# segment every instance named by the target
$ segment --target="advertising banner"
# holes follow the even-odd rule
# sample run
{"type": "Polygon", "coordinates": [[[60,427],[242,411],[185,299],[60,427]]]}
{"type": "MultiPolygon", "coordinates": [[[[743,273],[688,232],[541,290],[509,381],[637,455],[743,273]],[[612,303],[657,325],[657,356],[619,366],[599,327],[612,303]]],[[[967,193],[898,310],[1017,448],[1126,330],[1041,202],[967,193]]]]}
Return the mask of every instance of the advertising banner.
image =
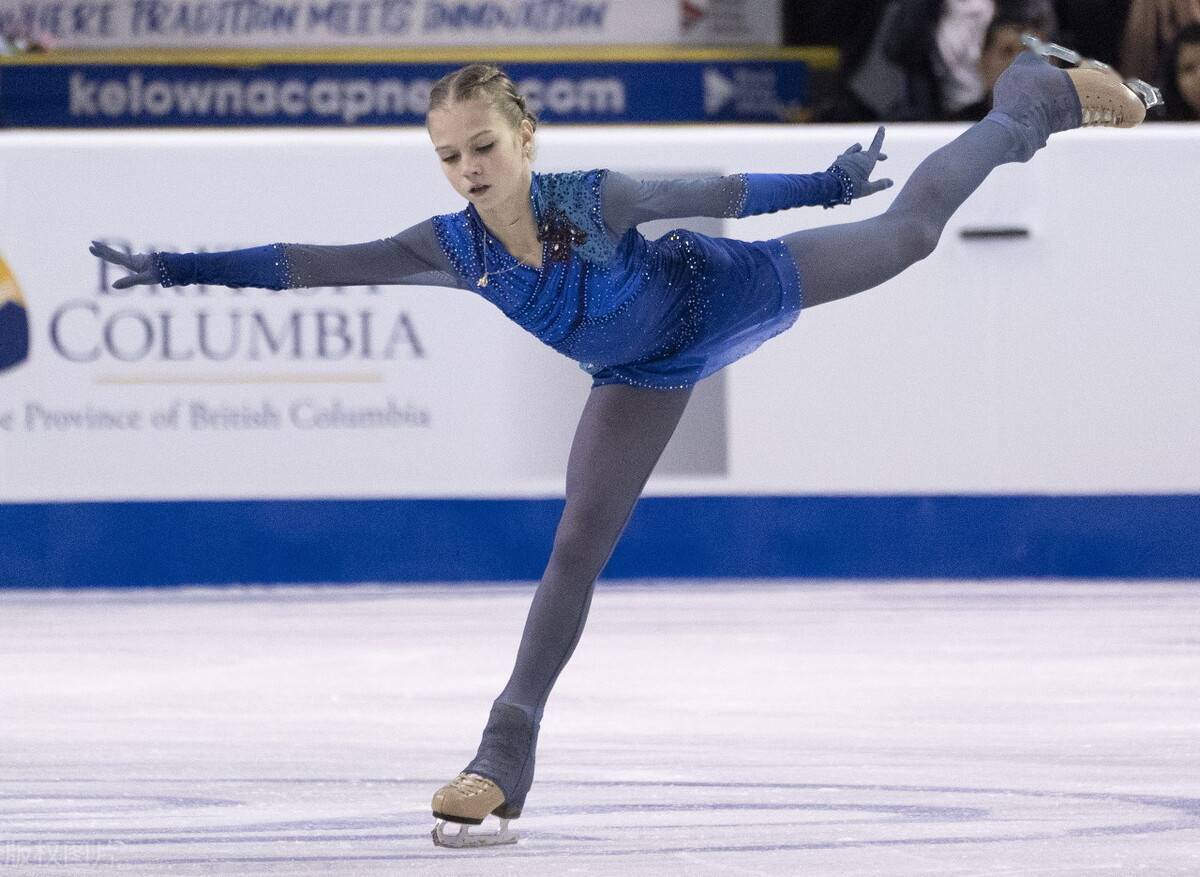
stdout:
{"type": "MultiPolygon", "coordinates": [[[[351,286],[277,291],[200,286],[111,288],[123,272],[88,253],[91,239],[134,252],[224,250],[282,242],[337,244],[373,241],[464,205],[446,181],[424,130],[190,130],[146,132],[4,132],[0,144],[0,501],[369,496],[557,495],[589,376],[467,290],[403,286],[351,286]]],[[[1200,424],[1196,387],[1197,252],[1148,263],[1113,258],[1109,233],[1135,219],[1146,235],[1170,236],[1172,182],[1153,173],[1192,133],[1150,128],[1121,141],[1109,132],[1072,132],[1032,163],[1000,167],[955,215],[935,254],[875,291],[804,311],[796,326],[721,373],[728,389],[699,435],[719,445],[681,490],[693,492],[986,493],[1193,493],[1200,484],[1200,455],[1191,453],[1200,424]],[[1075,163],[1122,161],[1143,157],[1117,199],[1047,196],[1075,163]],[[991,228],[1028,228],[1026,237],[981,243],[970,231],[991,228]],[[1138,283],[1155,290],[1155,310],[1121,307],[1138,283]],[[1093,206],[1088,225],[1070,222],[1084,201],[1093,206]]],[[[641,177],[822,170],[853,141],[869,142],[872,126],[548,128],[538,132],[538,171],[609,167],[641,177]]],[[[651,239],[679,226],[753,241],[872,216],[888,208],[891,190],[832,210],[796,209],[737,220],[664,219],[641,229],[651,239]]],[[[887,173],[900,182],[953,131],[937,126],[889,130],[887,173]]],[[[687,412],[702,411],[700,393],[722,385],[704,380],[687,412]]]]}
{"type": "MultiPolygon", "coordinates": [[[[540,343],[472,292],[442,287],[349,285],[281,290],[196,285],[165,289],[155,283],[115,290],[112,283],[128,273],[87,251],[93,239],[125,252],[212,252],[283,242],[345,245],[388,237],[431,216],[461,209],[424,131],[286,132],[194,132],[22,133],[0,134],[0,498],[0,502],[298,497],[558,495],[562,489],[567,453],[592,378],[576,364],[540,343]]],[[[723,472],[723,380],[696,395],[693,418],[706,418],[698,430],[680,429],[677,464],[665,459],[662,471],[723,472]]],[[[722,169],[678,160],[671,174],[710,175],[722,169]]],[[[722,219],[672,222],[721,235],[722,219]]]]}
{"type": "Polygon", "coordinates": [[[591,379],[578,367],[532,339],[475,296],[447,288],[347,286],[284,290],[196,286],[112,288],[127,272],[88,253],[93,238],[125,251],[217,251],[281,241],[352,244],[391,235],[433,214],[460,208],[425,142],[426,168],[416,173],[416,143],[349,144],[258,135],[252,143],[181,131],[173,142],[116,140],[110,135],[0,152],[6,206],[0,224],[0,501],[384,494],[487,494],[525,479],[553,493],[570,438],[552,427],[530,440],[523,421],[543,398],[556,401],[574,417],[591,379]],[[515,409],[509,383],[527,387],[531,409],[515,409]],[[44,198],[46,180],[70,198],[44,198]],[[549,445],[533,455],[543,434],[549,445]]]}
{"type": "MultiPolygon", "coordinates": [[[[529,578],[540,576],[561,507],[567,458],[591,379],[469,290],[408,286],[337,286],[276,291],[212,286],[111,288],[124,273],[87,252],[91,239],[133,252],[223,250],[281,242],[337,244],[379,240],[433,215],[462,209],[423,130],[193,130],[0,133],[0,586],[529,578]]],[[[1135,260],[1113,247],[1131,227],[1145,240],[1177,240],[1181,216],[1168,206],[1200,200],[1200,184],[1157,171],[1195,144],[1196,132],[1168,126],[1130,132],[1070,131],[1030,163],[1000,166],[952,217],[934,254],[877,289],[804,311],[794,327],[698,385],[609,569],[617,575],[1004,576],[1197,576],[1200,566],[1196,523],[1200,499],[1200,400],[1197,393],[1200,251],[1184,248],[1163,259],[1135,260]],[[1114,196],[1091,191],[1100,172],[1125,167],[1114,196]],[[1130,290],[1146,290],[1153,307],[1129,307],[1130,290]]],[[[638,177],[821,171],[853,141],[869,142],[874,126],[563,127],[538,130],[537,171],[610,167],[638,177]]],[[[902,186],[842,207],[789,210],[736,220],[671,218],[640,226],[651,240],[678,226],[751,241],[866,219],[886,210],[902,186]]],[[[886,173],[903,185],[924,158],[960,131],[944,125],[888,129],[886,173]]]]}
{"type": "Polygon", "coordinates": [[[351,46],[388,47],[446,45],[663,44],[781,44],[781,5],[780,0],[0,0],[0,33],[32,34],[60,49],[351,46]]]}
{"type": "MultiPolygon", "coordinates": [[[[431,84],[460,64],[350,63],[272,63],[250,66],[120,64],[0,65],[0,124],[10,127],[288,126],[423,125],[431,84]]],[[[705,121],[779,122],[802,119],[809,99],[809,71],[803,59],[770,60],[517,62],[504,65],[533,110],[546,121],[572,123],[700,122],[705,121]]]]}

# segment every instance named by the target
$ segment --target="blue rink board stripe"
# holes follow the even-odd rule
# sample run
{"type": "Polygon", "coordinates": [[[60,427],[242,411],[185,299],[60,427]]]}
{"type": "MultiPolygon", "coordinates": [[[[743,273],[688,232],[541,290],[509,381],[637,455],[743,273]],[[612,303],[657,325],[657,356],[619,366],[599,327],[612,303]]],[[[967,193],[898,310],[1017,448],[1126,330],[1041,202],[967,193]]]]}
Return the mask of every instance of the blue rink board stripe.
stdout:
{"type": "MultiPolygon", "coordinates": [[[[1200,495],[1038,496],[890,496],[728,496],[643,498],[604,574],[604,578],[685,577],[957,578],[1063,577],[1200,578],[1200,495]]],[[[55,587],[304,582],[534,580],[540,576],[563,505],[562,500],[498,499],[284,500],[0,504],[0,587],[55,587]]]]}

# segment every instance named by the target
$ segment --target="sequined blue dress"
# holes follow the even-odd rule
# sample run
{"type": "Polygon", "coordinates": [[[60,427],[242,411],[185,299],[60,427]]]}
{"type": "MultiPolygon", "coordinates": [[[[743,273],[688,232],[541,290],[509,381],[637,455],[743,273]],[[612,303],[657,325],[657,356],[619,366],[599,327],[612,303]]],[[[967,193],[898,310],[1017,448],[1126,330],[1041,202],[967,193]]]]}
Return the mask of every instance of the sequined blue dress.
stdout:
{"type": "Polygon", "coordinates": [[[455,213],[436,216],[397,235],[364,244],[329,246],[281,243],[221,253],[154,253],[163,287],[196,283],[281,289],[321,286],[412,284],[456,287],[477,293],[546,344],[574,360],[593,377],[593,386],[616,383],[659,389],[688,387],[740,358],[794,324],[803,304],[797,266],[782,240],[743,242],[677,229],[650,241],[637,232],[637,224],[654,219],[695,216],[738,217],[800,206],[848,203],[852,193],[846,177],[833,167],[828,172],[804,175],[746,174],[691,180],[641,182],[608,170],[532,175],[530,200],[544,250],[541,269],[520,263],[491,235],[473,205],[455,213]]]}

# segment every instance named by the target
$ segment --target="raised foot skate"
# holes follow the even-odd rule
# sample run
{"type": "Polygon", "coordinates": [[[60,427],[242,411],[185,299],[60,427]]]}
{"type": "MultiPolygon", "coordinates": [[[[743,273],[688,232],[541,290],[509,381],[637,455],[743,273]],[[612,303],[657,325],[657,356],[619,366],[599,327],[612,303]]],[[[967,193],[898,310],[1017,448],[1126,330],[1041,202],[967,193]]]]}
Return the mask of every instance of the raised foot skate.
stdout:
{"type": "Polygon", "coordinates": [[[432,801],[433,814],[437,821],[432,832],[434,845],[458,848],[487,846],[516,843],[519,836],[508,829],[509,819],[520,814],[509,813],[505,805],[504,794],[493,781],[474,773],[461,772],[453,781],[436,792],[432,801]],[[473,825],[480,825],[489,813],[500,817],[499,831],[470,835],[468,828],[473,825]],[[461,825],[456,833],[448,833],[445,829],[447,821],[461,825]]]}
{"type": "Polygon", "coordinates": [[[1097,60],[1084,57],[1075,51],[1055,43],[1043,41],[1029,33],[1022,35],[1022,41],[1029,50],[1042,57],[1058,59],[1071,66],[1066,71],[1078,93],[1082,109],[1082,126],[1134,127],[1144,121],[1147,110],[1164,104],[1161,91],[1143,80],[1132,78],[1123,80],[1111,66],[1097,60]]]}

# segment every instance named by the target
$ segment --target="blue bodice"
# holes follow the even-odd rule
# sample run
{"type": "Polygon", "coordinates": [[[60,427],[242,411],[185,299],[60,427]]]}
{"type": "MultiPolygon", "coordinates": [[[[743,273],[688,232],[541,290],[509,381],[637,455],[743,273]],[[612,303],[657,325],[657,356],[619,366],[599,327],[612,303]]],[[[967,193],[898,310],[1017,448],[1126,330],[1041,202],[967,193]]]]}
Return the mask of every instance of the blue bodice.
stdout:
{"type": "Polygon", "coordinates": [[[533,175],[530,196],[543,247],[541,270],[520,263],[488,232],[474,207],[432,218],[440,246],[465,288],[472,289],[546,344],[580,363],[597,384],[619,382],[657,388],[686,387],[747,353],[794,322],[801,305],[796,266],[780,240],[752,243],[711,237],[677,229],[656,240],[648,240],[632,227],[617,236],[606,224],[600,195],[605,170],[533,175]]]}

